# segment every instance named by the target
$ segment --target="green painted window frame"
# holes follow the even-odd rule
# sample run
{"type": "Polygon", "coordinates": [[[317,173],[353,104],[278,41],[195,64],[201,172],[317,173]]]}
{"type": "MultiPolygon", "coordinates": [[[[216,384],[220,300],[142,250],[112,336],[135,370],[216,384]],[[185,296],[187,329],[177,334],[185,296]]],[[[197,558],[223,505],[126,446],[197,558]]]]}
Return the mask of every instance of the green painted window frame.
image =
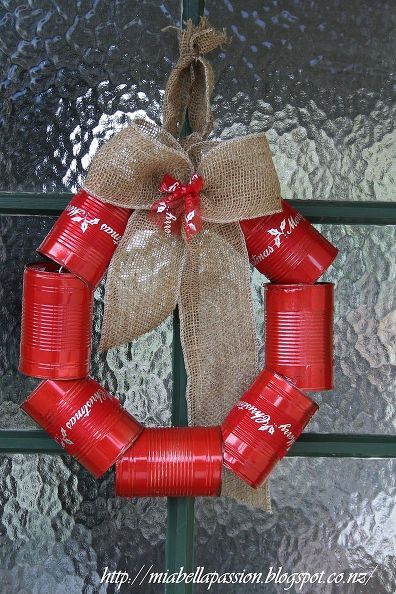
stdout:
{"type": "MultiPolygon", "coordinates": [[[[396,458],[396,435],[348,434],[330,434],[304,433],[289,452],[288,456],[320,457],[396,458]]],[[[298,200],[297,200],[290,202],[313,223],[336,224],[396,225],[396,203],[388,202],[298,200]]],[[[194,500],[190,498],[168,498],[168,507],[166,550],[166,570],[176,571],[183,565],[186,571],[193,568],[194,544],[194,500]]],[[[0,215],[56,216],[61,213],[70,199],[72,194],[66,193],[0,192],[0,215]]],[[[63,450],[41,430],[0,430],[0,454],[20,453],[25,454],[39,453],[59,455],[65,455],[63,450]]],[[[176,308],[173,321],[173,370],[172,425],[177,426],[187,425],[187,414],[185,397],[186,375],[180,338],[179,316],[176,308]]],[[[204,0],[182,0],[183,21],[191,18],[196,24],[204,11],[204,0]]],[[[192,592],[192,584],[173,584],[166,586],[166,594],[186,594],[192,592]]]]}

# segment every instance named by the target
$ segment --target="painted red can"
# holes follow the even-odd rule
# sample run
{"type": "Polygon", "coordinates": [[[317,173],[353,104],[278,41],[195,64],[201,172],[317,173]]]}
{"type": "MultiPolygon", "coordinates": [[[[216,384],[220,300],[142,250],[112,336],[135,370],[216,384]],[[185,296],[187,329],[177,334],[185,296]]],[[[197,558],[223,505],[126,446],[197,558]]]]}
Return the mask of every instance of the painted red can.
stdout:
{"type": "Polygon", "coordinates": [[[221,488],[222,460],[222,444],[221,431],[219,427],[191,427],[187,428],[165,428],[145,429],[140,437],[117,462],[116,467],[115,489],[116,495],[126,497],[140,496],[145,497],[167,496],[172,497],[216,496],[220,494],[221,488]]]}
{"type": "Polygon", "coordinates": [[[94,477],[98,478],[106,472],[141,433],[143,428],[129,413],[122,408],[118,399],[110,394],[91,378],[81,380],[67,381],[56,381],[48,380],[41,383],[21,405],[21,409],[42,427],[68,453],[76,458],[94,477]]]}
{"type": "Polygon", "coordinates": [[[85,377],[89,372],[92,325],[92,292],[87,285],[74,275],[64,271],[60,272],[60,267],[52,262],[41,262],[26,265],[24,272],[19,370],[26,375],[49,379],[73,379],[85,377]]]}
{"type": "Polygon", "coordinates": [[[266,367],[284,376],[301,389],[311,391],[329,390],[333,388],[333,328],[334,306],[334,285],[330,283],[318,283],[313,285],[283,285],[269,284],[265,285],[265,359],[266,367]]]}
{"type": "Polygon", "coordinates": [[[226,417],[222,425],[224,456],[224,465],[251,486],[255,488],[259,487],[287,452],[294,442],[300,435],[311,418],[318,409],[318,405],[280,375],[264,369],[243,396],[226,417]]]}
{"type": "Polygon", "coordinates": [[[254,266],[272,282],[283,283],[314,283],[332,263],[338,253],[338,249],[325,238],[297,211],[286,201],[286,200],[282,200],[283,209],[281,213],[240,222],[241,228],[244,234],[250,262],[254,266]]]}
{"type": "Polygon", "coordinates": [[[130,215],[132,211],[103,202],[90,195],[85,190],[80,190],[73,198],[59,218],[50,232],[41,244],[37,251],[61,265],[84,281],[93,289],[97,287],[104,275],[114,252],[125,230],[130,215]]]}

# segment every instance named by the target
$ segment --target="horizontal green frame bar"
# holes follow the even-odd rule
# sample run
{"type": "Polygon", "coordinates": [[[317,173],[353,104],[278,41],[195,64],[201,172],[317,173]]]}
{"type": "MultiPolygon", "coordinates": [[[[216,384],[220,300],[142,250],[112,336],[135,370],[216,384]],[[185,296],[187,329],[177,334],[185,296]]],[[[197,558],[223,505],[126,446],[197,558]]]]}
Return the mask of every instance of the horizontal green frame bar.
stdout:
{"type": "Polygon", "coordinates": [[[396,202],[341,201],[315,200],[291,200],[290,203],[313,223],[334,224],[396,225],[396,202]]]}
{"type": "MultiPolygon", "coordinates": [[[[346,457],[369,458],[396,458],[396,436],[390,435],[355,434],[342,434],[336,433],[332,434],[304,433],[289,451],[288,456],[295,457],[346,457]]],[[[39,430],[0,430],[0,453],[31,453],[64,454],[64,450],[43,431],[39,430]]]]}
{"type": "Polygon", "coordinates": [[[25,215],[48,216],[57,216],[62,212],[71,199],[72,194],[68,193],[35,193],[23,192],[19,193],[9,192],[0,192],[0,215],[25,215]]]}
{"type": "MultiPolygon", "coordinates": [[[[317,200],[290,200],[289,202],[306,216],[311,222],[327,224],[360,224],[383,225],[396,225],[396,202],[339,201],[317,200]]],[[[43,216],[50,215],[55,216],[60,214],[70,200],[72,195],[68,193],[28,193],[0,192],[0,215],[34,215],[43,216]]]]}
{"type": "Polygon", "coordinates": [[[396,435],[351,434],[333,433],[328,434],[310,433],[304,433],[293,446],[288,455],[295,457],[345,457],[368,458],[396,458],[396,435]]]}

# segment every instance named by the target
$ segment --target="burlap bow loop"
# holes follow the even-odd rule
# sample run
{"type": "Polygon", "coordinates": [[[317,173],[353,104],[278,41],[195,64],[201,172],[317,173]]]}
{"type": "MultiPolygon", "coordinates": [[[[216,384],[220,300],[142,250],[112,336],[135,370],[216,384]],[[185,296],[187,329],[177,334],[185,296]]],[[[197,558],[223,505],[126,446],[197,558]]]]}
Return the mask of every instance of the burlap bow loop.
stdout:
{"type": "Polygon", "coordinates": [[[214,74],[210,62],[203,56],[219,46],[228,42],[226,32],[221,32],[211,27],[206,18],[202,18],[198,26],[194,27],[190,20],[179,35],[179,59],[172,71],[168,80],[164,101],[163,112],[164,116],[163,127],[176,137],[180,136],[187,108],[189,123],[192,131],[200,133],[205,139],[213,129],[213,119],[210,100],[214,85],[214,74]]]}
{"type": "Polygon", "coordinates": [[[160,198],[159,189],[164,176],[168,175],[186,185],[195,172],[204,180],[204,187],[200,194],[203,221],[221,223],[235,222],[276,212],[279,206],[280,187],[265,134],[255,134],[225,141],[205,141],[188,145],[187,151],[176,139],[152,122],[135,120],[132,124],[114,136],[98,150],[91,165],[84,186],[91,193],[102,200],[125,208],[150,210],[153,203],[160,198]]]}
{"type": "MultiPolygon", "coordinates": [[[[180,60],[172,72],[166,88],[163,128],[149,121],[136,120],[100,148],[93,159],[84,186],[87,191],[99,199],[134,211],[109,266],[105,294],[105,307],[101,338],[101,350],[128,342],[155,328],[170,315],[178,303],[180,314],[180,330],[188,381],[186,398],[190,425],[219,425],[229,410],[251,383],[258,372],[258,350],[250,284],[250,271],[246,245],[238,221],[272,214],[281,210],[280,186],[265,135],[257,134],[225,141],[204,140],[211,129],[210,96],[213,84],[213,73],[209,63],[201,55],[225,41],[225,35],[211,29],[205,19],[196,29],[189,25],[180,38],[180,60]],[[169,212],[180,219],[171,209],[177,207],[183,215],[199,206],[198,232],[190,234],[188,228],[182,226],[180,234],[169,233],[152,215],[152,209],[165,199],[160,190],[161,184],[172,196],[165,204],[169,212]],[[188,138],[178,140],[182,118],[187,105],[193,132],[188,138]],[[203,185],[193,193],[189,184],[202,178],[203,185]]],[[[246,502],[267,506],[264,494],[250,495],[249,488],[231,477],[224,482],[223,492],[246,502]]]]}

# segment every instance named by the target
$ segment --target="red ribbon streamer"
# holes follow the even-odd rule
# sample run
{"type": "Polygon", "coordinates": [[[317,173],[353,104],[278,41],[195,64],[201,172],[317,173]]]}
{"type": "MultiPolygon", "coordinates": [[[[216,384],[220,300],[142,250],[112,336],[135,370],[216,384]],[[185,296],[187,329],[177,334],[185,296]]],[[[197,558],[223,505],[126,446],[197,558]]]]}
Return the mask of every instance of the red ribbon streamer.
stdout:
{"type": "Polygon", "coordinates": [[[160,185],[159,190],[164,196],[152,204],[149,217],[156,225],[163,229],[167,234],[180,234],[184,216],[184,228],[187,241],[190,241],[202,228],[202,220],[200,194],[199,194],[203,186],[203,179],[197,174],[193,174],[187,184],[184,184],[178,180],[167,174],[164,177],[160,185]]]}

